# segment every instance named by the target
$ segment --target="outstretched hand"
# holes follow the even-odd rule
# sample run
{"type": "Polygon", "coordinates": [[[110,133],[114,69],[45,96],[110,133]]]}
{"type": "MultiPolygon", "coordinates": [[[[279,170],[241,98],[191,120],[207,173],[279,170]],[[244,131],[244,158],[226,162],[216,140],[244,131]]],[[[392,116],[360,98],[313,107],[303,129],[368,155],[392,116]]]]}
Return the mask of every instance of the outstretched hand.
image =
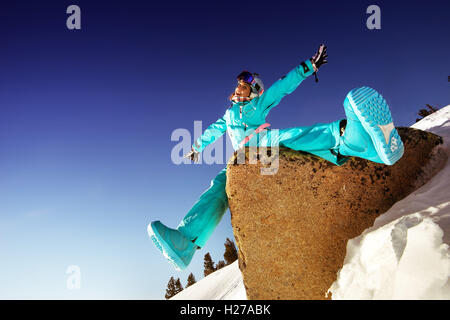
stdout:
{"type": "Polygon", "coordinates": [[[323,44],[321,44],[318,49],[318,51],[314,54],[312,58],[310,59],[313,65],[314,69],[315,72],[324,64],[328,63],[327,58],[328,57],[327,52],[327,47],[323,44]]]}
{"type": "Polygon", "coordinates": [[[200,152],[196,151],[193,147],[190,152],[188,152],[185,156],[184,154],[184,158],[188,158],[192,161],[194,162],[198,162],[199,153],[200,152]]]}

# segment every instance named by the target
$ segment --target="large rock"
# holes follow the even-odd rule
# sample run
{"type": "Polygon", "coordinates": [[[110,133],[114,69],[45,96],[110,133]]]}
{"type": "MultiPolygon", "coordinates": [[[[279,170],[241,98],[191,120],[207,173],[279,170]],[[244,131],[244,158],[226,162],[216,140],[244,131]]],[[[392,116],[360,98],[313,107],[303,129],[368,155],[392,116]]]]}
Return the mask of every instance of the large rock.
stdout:
{"type": "Polygon", "coordinates": [[[427,132],[410,128],[397,128],[405,146],[405,154],[394,166],[388,166],[352,157],[341,167],[310,154],[280,147],[278,171],[274,175],[261,174],[261,168],[266,167],[259,161],[255,164],[248,163],[252,157],[247,148],[245,164],[237,164],[236,156],[229,161],[227,173],[227,191],[234,234],[239,250],[239,266],[242,273],[248,299],[329,299],[327,292],[342,266],[346,253],[346,241],[359,235],[367,228],[373,225],[375,218],[387,210],[395,203],[425,183],[445,164],[446,156],[437,146],[442,143],[442,138],[427,132]]]}

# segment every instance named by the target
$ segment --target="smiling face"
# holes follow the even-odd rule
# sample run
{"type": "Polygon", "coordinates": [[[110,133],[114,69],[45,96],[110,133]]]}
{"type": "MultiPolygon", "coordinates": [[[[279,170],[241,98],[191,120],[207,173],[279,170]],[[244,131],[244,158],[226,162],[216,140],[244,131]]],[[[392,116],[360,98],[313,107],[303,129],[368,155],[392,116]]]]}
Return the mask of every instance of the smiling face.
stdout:
{"type": "Polygon", "coordinates": [[[235,94],[236,96],[245,97],[249,97],[251,92],[251,89],[249,84],[243,80],[239,80],[238,84],[235,90],[235,94]]]}

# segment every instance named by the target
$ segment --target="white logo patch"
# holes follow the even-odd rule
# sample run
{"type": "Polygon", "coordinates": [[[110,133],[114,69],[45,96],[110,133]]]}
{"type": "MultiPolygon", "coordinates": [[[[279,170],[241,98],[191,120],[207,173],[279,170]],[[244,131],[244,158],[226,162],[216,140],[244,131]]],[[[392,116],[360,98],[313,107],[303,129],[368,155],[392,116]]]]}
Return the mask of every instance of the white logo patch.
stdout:
{"type": "Polygon", "coordinates": [[[391,133],[394,128],[393,122],[390,123],[386,125],[378,125],[382,131],[385,138],[386,144],[390,143],[389,142],[389,138],[391,133]]]}

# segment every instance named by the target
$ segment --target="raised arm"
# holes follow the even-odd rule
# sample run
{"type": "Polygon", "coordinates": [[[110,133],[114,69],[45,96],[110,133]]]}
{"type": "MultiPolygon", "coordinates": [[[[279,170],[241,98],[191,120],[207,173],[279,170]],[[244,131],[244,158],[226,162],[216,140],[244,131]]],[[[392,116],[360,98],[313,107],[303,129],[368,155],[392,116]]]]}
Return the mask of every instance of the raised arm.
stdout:
{"type": "Polygon", "coordinates": [[[291,93],[299,86],[301,82],[309,76],[313,74],[314,70],[311,61],[308,60],[304,62],[297,66],[284,76],[275,82],[271,87],[264,91],[259,100],[258,106],[264,110],[272,107],[276,105],[280,102],[282,98],[291,93]]]}
{"type": "Polygon", "coordinates": [[[208,127],[203,133],[195,142],[193,146],[193,147],[197,152],[201,152],[206,146],[213,142],[221,136],[223,135],[227,128],[226,121],[224,116],[220,118],[215,122],[208,127]]]}
{"type": "Polygon", "coordinates": [[[283,97],[293,92],[300,84],[304,80],[309,76],[316,72],[319,67],[327,62],[326,46],[321,45],[315,55],[310,59],[303,62],[277,81],[268,89],[263,93],[259,99],[258,106],[267,115],[271,108],[277,105],[283,97]]]}
{"type": "Polygon", "coordinates": [[[199,138],[195,141],[193,147],[192,145],[191,151],[183,157],[188,158],[197,163],[199,153],[202,152],[205,147],[216,140],[218,138],[223,135],[227,128],[225,117],[225,115],[220,118],[215,122],[208,127],[199,138]]]}

